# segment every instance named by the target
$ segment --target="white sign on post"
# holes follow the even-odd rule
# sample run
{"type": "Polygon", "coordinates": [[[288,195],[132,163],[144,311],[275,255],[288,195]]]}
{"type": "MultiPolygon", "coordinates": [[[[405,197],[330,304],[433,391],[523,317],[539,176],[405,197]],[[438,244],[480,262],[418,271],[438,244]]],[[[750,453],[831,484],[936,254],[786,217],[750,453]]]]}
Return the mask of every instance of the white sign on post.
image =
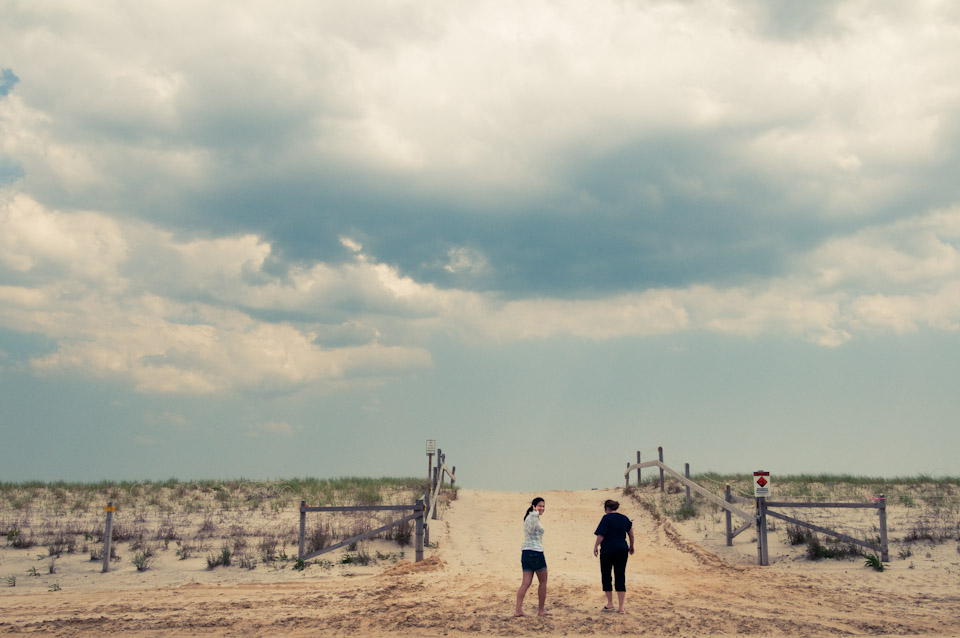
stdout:
{"type": "Polygon", "coordinates": [[[770,494],[771,486],[770,473],[767,471],[754,471],[754,497],[768,497],[770,494]]]}
{"type": "Polygon", "coordinates": [[[436,451],[436,440],[426,440],[426,453],[433,455],[436,451]]]}

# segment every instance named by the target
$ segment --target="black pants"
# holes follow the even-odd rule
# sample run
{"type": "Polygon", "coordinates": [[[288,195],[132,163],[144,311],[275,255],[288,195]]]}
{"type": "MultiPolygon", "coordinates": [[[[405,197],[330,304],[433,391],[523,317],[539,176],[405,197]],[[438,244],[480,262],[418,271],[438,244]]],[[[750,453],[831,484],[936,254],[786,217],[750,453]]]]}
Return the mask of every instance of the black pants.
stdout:
{"type": "Polygon", "coordinates": [[[614,578],[611,577],[611,570],[615,579],[615,590],[619,592],[625,592],[625,570],[629,554],[628,549],[618,551],[609,553],[601,553],[600,558],[602,585],[602,591],[614,591],[614,578]]]}

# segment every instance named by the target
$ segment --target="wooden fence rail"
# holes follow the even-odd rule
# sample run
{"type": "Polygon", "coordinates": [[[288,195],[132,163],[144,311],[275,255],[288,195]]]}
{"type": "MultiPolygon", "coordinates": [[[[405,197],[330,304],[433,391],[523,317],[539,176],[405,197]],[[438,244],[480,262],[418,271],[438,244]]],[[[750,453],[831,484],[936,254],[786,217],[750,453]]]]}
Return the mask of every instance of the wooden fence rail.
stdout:
{"type": "Polygon", "coordinates": [[[663,447],[658,449],[659,460],[640,463],[641,452],[637,452],[637,464],[628,464],[624,475],[626,487],[629,487],[629,473],[637,470],[637,484],[640,485],[640,472],[642,468],[655,467],[660,468],[660,491],[664,492],[664,473],[668,474],[686,486],[686,504],[690,504],[690,490],[694,491],[726,511],[726,540],[728,546],[732,545],[733,538],[752,527],[757,527],[758,564],[769,565],[766,517],[770,516],[878,552],[882,561],[889,561],[889,548],[887,530],[886,501],[885,495],[881,495],[869,503],[836,503],[768,501],[765,497],[745,498],[732,495],[729,484],[725,486],[723,498],[718,497],[690,479],[689,464],[685,464],[685,477],[663,463],[663,447]],[[878,509],[880,537],[879,544],[859,539],[828,528],[816,525],[770,509],[771,507],[780,508],[873,508],[878,509]],[[736,507],[732,503],[753,503],[755,512],[751,514],[736,507]],[[732,528],[731,513],[746,521],[736,531],[732,528]]]}
{"type": "Polygon", "coordinates": [[[708,500],[727,511],[731,512],[739,517],[749,521],[751,526],[756,519],[756,515],[748,513],[712,493],[693,481],[670,468],[660,461],[649,461],[628,466],[625,475],[628,476],[631,471],[637,470],[648,467],[658,467],[662,473],[668,474],[679,481],[688,488],[696,492],[708,500]]]}
{"type": "Polygon", "coordinates": [[[430,520],[438,520],[438,514],[437,505],[440,493],[444,490],[444,476],[450,477],[451,486],[455,484],[456,480],[456,465],[449,469],[445,462],[445,455],[439,447],[437,450],[437,462],[435,467],[431,467],[430,473],[428,490],[425,496],[425,502],[427,511],[424,522],[425,526],[424,532],[425,536],[425,542],[428,546],[430,542],[430,520]]]}
{"type": "Polygon", "coordinates": [[[383,532],[412,520],[416,521],[415,561],[420,562],[423,558],[424,536],[424,521],[425,507],[423,499],[412,505],[374,506],[327,506],[313,507],[307,506],[305,501],[301,501],[298,558],[305,561],[317,556],[372,537],[383,532]],[[402,511],[413,511],[413,513],[379,527],[343,540],[336,544],[316,550],[307,554],[305,550],[306,538],[306,513],[313,512],[402,511]]]}

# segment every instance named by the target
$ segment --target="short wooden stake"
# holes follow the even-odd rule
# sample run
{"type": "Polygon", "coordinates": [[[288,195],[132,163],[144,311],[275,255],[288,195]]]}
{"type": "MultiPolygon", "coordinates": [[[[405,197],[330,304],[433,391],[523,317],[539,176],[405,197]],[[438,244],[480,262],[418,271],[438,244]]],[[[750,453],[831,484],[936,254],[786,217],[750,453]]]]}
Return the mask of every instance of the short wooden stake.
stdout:
{"type": "Polygon", "coordinates": [[[300,515],[299,536],[298,559],[302,560],[305,555],[305,544],[306,522],[306,513],[305,509],[306,505],[306,500],[301,501],[300,515]]]}
{"type": "MultiPolygon", "coordinates": [[[[689,508],[691,505],[691,491],[689,485],[686,485],[685,500],[685,505],[689,508]]],[[[690,467],[689,463],[685,463],[685,472],[684,474],[686,479],[690,480],[690,467]]]]}
{"type": "Polygon", "coordinates": [[[111,501],[105,506],[106,517],[104,537],[103,559],[102,568],[102,573],[105,573],[109,571],[109,566],[111,553],[112,531],[112,525],[113,513],[115,509],[111,501]]]}
{"type": "Polygon", "coordinates": [[[889,561],[889,553],[887,531],[886,498],[882,493],[879,497],[879,506],[878,510],[879,518],[880,535],[881,555],[881,561],[889,561]]]}
{"type": "MultiPolygon", "coordinates": [[[[640,488],[641,486],[641,470],[638,466],[637,473],[637,487],[640,488]]],[[[636,456],[637,454],[637,464],[639,465],[641,462],[641,452],[637,450],[636,456]]]]}

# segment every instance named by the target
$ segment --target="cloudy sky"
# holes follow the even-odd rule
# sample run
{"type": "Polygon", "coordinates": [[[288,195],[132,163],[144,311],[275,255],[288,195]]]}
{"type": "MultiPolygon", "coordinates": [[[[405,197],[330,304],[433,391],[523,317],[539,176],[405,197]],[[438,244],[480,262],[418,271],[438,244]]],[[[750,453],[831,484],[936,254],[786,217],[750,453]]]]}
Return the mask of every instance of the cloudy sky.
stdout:
{"type": "Polygon", "coordinates": [[[617,486],[627,461],[663,446],[668,464],[695,471],[960,475],[960,398],[960,8],[953,2],[726,0],[228,2],[0,1],[0,481],[426,474],[425,439],[436,439],[467,487],[528,490],[617,486]]]}

